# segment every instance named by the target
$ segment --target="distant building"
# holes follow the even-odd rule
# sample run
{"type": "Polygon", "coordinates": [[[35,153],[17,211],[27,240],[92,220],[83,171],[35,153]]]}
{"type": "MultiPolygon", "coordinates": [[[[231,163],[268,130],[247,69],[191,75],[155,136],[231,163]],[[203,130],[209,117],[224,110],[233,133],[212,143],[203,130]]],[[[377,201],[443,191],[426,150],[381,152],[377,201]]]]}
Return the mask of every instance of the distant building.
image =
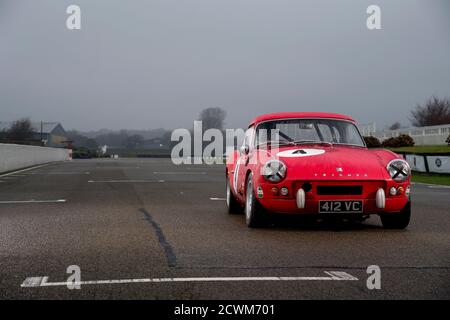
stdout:
{"type": "MultiPolygon", "coordinates": [[[[42,141],[44,146],[53,147],[66,147],[67,145],[66,141],[68,140],[67,134],[65,130],[60,123],[56,122],[32,122],[31,124],[34,132],[33,139],[38,141],[42,141]]],[[[0,130],[8,130],[13,122],[0,122],[0,130]]]]}

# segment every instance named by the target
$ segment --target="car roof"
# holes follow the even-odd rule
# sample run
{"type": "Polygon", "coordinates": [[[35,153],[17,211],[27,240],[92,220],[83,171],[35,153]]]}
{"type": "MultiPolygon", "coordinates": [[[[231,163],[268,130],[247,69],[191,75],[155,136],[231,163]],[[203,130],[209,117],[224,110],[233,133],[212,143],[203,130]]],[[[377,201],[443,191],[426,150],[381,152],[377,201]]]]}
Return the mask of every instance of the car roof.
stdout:
{"type": "Polygon", "coordinates": [[[355,120],[349,116],[341,114],[334,113],[318,112],[279,112],[277,113],[273,113],[261,115],[253,119],[249,125],[249,127],[255,124],[262,122],[271,120],[284,119],[309,118],[316,118],[337,119],[346,120],[350,121],[355,122],[355,120]]]}

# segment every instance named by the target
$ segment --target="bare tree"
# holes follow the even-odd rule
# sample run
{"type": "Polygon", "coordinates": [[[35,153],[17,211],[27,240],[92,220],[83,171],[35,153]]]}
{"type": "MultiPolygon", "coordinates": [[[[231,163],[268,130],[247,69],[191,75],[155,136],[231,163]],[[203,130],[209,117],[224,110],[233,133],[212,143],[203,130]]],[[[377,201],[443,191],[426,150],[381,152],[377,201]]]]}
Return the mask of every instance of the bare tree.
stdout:
{"type": "Polygon", "coordinates": [[[26,118],[24,118],[13,122],[7,133],[10,140],[16,140],[18,141],[29,140],[33,138],[34,131],[31,124],[30,120],[26,118]]]}
{"type": "Polygon", "coordinates": [[[401,124],[398,122],[396,122],[392,124],[389,128],[389,130],[396,130],[401,128],[401,124]]]}
{"type": "Polygon", "coordinates": [[[73,141],[73,146],[77,148],[85,148],[89,150],[96,150],[98,147],[98,143],[93,138],[89,138],[83,135],[75,130],[67,131],[67,135],[69,139],[73,141]]]}
{"type": "Polygon", "coordinates": [[[218,107],[214,108],[208,108],[201,111],[200,115],[200,119],[202,123],[203,130],[205,130],[213,128],[221,130],[223,130],[224,126],[224,121],[226,116],[226,112],[222,109],[218,107]]]}
{"type": "Polygon", "coordinates": [[[413,125],[419,127],[424,126],[441,125],[446,124],[450,124],[450,100],[446,98],[440,99],[436,97],[432,97],[426,102],[424,106],[418,105],[415,110],[411,111],[412,117],[411,121],[413,125]]]}
{"type": "Polygon", "coordinates": [[[133,149],[138,147],[144,140],[144,139],[141,135],[135,134],[134,135],[128,136],[126,139],[126,147],[129,149],[133,149]]]}
{"type": "Polygon", "coordinates": [[[4,129],[3,129],[1,130],[0,131],[0,140],[6,140],[8,137],[8,130],[4,129]]]}

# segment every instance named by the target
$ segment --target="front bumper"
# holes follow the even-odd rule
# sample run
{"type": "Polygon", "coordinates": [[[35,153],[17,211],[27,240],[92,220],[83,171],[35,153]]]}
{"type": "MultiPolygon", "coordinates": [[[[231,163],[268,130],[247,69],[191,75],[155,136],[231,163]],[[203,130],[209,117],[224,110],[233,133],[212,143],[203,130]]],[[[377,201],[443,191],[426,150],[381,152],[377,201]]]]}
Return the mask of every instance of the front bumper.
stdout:
{"type": "Polygon", "coordinates": [[[303,205],[299,205],[299,199],[297,199],[298,190],[302,188],[306,182],[300,181],[284,181],[278,184],[272,184],[262,180],[256,187],[261,195],[258,199],[261,205],[267,210],[272,212],[292,214],[319,214],[319,201],[328,200],[360,200],[363,204],[363,215],[371,214],[390,213],[398,212],[402,210],[409,200],[409,196],[405,193],[393,196],[389,195],[389,191],[392,186],[397,188],[402,187],[405,191],[410,183],[409,181],[402,183],[397,183],[391,180],[384,181],[308,181],[310,189],[305,188],[303,205]],[[318,193],[318,186],[362,186],[362,192],[358,194],[323,195],[318,193]],[[279,195],[274,195],[272,191],[274,187],[280,189],[284,187],[288,188],[289,192],[286,196],[279,195]],[[380,206],[380,200],[377,201],[377,192],[381,189],[384,195],[383,206],[380,206]]]}

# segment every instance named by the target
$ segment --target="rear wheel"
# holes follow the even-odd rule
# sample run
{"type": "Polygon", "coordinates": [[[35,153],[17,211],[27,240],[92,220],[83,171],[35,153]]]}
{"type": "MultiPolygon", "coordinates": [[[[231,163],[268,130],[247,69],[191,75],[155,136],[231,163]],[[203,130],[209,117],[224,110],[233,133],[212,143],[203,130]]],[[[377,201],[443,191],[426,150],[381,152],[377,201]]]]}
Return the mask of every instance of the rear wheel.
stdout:
{"type": "Polygon", "coordinates": [[[238,214],[242,212],[242,209],[240,205],[235,197],[232,192],[230,186],[229,176],[227,174],[226,179],[226,202],[229,214],[238,214]]]}
{"type": "Polygon", "coordinates": [[[254,194],[253,187],[253,176],[254,175],[250,174],[247,181],[246,191],[246,195],[245,212],[247,226],[251,228],[259,227],[263,225],[265,221],[264,210],[256,198],[254,194]]]}
{"type": "Polygon", "coordinates": [[[409,225],[411,214],[411,203],[409,200],[408,202],[402,210],[398,213],[392,213],[384,214],[380,215],[383,226],[388,229],[404,229],[409,225]]]}

